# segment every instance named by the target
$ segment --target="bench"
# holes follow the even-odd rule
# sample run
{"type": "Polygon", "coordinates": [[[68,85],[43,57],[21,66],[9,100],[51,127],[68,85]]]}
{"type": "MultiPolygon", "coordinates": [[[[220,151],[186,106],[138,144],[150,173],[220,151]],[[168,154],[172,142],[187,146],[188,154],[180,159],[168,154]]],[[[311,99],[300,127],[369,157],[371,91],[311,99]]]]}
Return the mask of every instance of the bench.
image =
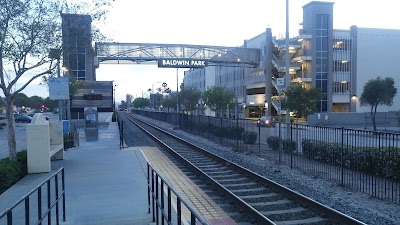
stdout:
{"type": "Polygon", "coordinates": [[[31,123],[27,125],[26,129],[27,135],[27,159],[28,173],[36,173],[51,172],[51,160],[59,160],[64,158],[64,153],[63,126],[62,121],[47,121],[43,114],[38,113],[34,115],[31,123]]]}

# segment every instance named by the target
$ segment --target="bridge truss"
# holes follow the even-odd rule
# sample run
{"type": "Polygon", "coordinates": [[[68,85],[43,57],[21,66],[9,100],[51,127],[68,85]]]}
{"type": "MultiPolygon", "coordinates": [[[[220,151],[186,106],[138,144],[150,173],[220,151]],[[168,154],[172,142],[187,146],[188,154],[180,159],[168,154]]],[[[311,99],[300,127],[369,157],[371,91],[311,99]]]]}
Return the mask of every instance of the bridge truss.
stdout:
{"type": "Polygon", "coordinates": [[[194,45],[170,44],[133,43],[101,42],[97,42],[95,45],[95,53],[98,64],[127,64],[134,63],[139,64],[153,62],[162,59],[182,59],[207,60],[209,66],[242,67],[247,67],[251,68],[258,67],[260,63],[260,49],[253,48],[231,47],[216,46],[194,45]]]}

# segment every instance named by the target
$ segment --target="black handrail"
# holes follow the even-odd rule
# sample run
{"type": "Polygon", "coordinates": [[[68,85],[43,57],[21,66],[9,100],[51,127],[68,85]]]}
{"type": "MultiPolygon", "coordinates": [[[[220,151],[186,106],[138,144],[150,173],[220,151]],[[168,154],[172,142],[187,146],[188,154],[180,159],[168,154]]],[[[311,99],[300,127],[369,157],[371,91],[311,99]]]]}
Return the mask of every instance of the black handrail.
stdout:
{"type": "Polygon", "coordinates": [[[209,225],[202,215],[195,209],[189,205],[177,191],[160,175],[155,171],[149,163],[147,163],[148,177],[147,175],[148,183],[148,196],[149,214],[151,205],[152,205],[152,210],[153,222],[156,222],[156,224],[165,224],[166,221],[168,224],[172,224],[172,208],[171,191],[176,197],[176,224],[181,225],[182,223],[182,203],[190,212],[190,222],[186,220],[183,224],[197,225],[195,224],[209,225]],[[167,201],[164,199],[167,198],[167,201]]]}
{"type": "Polygon", "coordinates": [[[66,205],[65,196],[65,174],[63,166],[54,174],[31,191],[23,197],[17,202],[12,206],[0,214],[0,220],[6,216],[7,225],[13,225],[13,210],[24,201],[24,213],[25,225],[29,225],[31,221],[30,220],[32,215],[30,214],[31,210],[29,202],[30,202],[30,198],[37,190],[37,221],[33,224],[42,224],[42,221],[47,217],[48,221],[47,224],[51,225],[52,221],[51,216],[51,211],[55,205],[56,209],[56,224],[59,225],[59,202],[62,197],[63,217],[63,222],[67,221],[66,220],[66,216],[65,209],[66,211],[65,203],[66,205]],[[43,215],[42,210],[42,187],[46,185],[47,193],[46,197],[47,207],[43,215]],[[53,202],[51,196],[51,181],[54,177],[54,190],[55,198],[53,202]],[[61,174],[61,194],[59,191],[59,177],[60,172],[61,174]]]}

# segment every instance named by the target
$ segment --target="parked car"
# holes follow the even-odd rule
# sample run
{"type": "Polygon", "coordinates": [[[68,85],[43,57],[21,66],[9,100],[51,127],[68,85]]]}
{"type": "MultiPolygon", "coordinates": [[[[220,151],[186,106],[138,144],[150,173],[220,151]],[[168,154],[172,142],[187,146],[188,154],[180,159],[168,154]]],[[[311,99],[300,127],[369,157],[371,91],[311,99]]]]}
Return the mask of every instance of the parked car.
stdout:
{"type": "Polygon", "coordinates": [[[30,123],[32,121],[32,117],[25,115],[19,115],[15,116],[15,122],[17,122],[30,123]]]}
{"type": "MultiPolygon", "coordinates": [[[[33,117],[35,113],[32,113],[27,116],[33,117]]],[[[44,119],[49,120],[49,117],[47,116],[44,117],[46,118],[44,119]]]]}
{"type": "Polygon", "coordinates": [[[262,116],[259,120],[258,118],[257,125],[259,127],[272,127],[270,126],[275,127],[275,121],[269,116],[262,116]]]}

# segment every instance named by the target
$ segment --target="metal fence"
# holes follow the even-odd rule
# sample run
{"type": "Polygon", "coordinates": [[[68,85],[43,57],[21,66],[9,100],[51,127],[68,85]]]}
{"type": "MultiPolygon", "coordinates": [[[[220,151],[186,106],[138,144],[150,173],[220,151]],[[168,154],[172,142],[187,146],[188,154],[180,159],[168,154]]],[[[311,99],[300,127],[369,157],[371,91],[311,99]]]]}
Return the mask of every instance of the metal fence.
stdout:
{"type": "Polygon", "coordinates": [[[292,168],[296,168],[309,174],[336,182],[343,186],[351,188],[400,205],[400,134],[396,133],[361,130],[298,124],[276,123],[274,127],[258,127],[256,120],[244,119],[233,119],[204,116],[194,116],[161,112],[133,111],[134,113],[166,122],[175,124],[179,120],[180,128],[189,133],[203,137],[224,146],[228,146],[239,152],[249,152],[271,160],[275,160],[292,168]]]}
{"type": "Polygon", "coordinates": [[[200,224],[204,225],[208,225],[208,224],[201,214],[198,212],[186,202],[182,196],[174,190],[172,186],[168,184],[164,178],[160,175],[147,163],[148,175],[148,210],[149,214],[152,210],[152,219],[155,224],[175,224],[180,225],[185,224],[196,225],[200,224]],[[174,213],[171,212],[174,210],[174,213]]]}
{"type": "Polygon", "coordinates": [[[27,194],[20,200],[4,212],[0,212],[0,224],[5,224],[9,225],[18,224],[18,225],[23,224],[29,225],[30,224],[40,224],[38,225],[47,224],[49,225],[54,224],[60,224],[60,213],[62,213],[62,221],[66,222],[65,185],[65,177],[64,168],[60,168],[59,170],[45,181],[39,185],[33,190],[27,194]],[[60,208],[60,202],[62,199],[61,206],[61,211],[60,208]]]}

